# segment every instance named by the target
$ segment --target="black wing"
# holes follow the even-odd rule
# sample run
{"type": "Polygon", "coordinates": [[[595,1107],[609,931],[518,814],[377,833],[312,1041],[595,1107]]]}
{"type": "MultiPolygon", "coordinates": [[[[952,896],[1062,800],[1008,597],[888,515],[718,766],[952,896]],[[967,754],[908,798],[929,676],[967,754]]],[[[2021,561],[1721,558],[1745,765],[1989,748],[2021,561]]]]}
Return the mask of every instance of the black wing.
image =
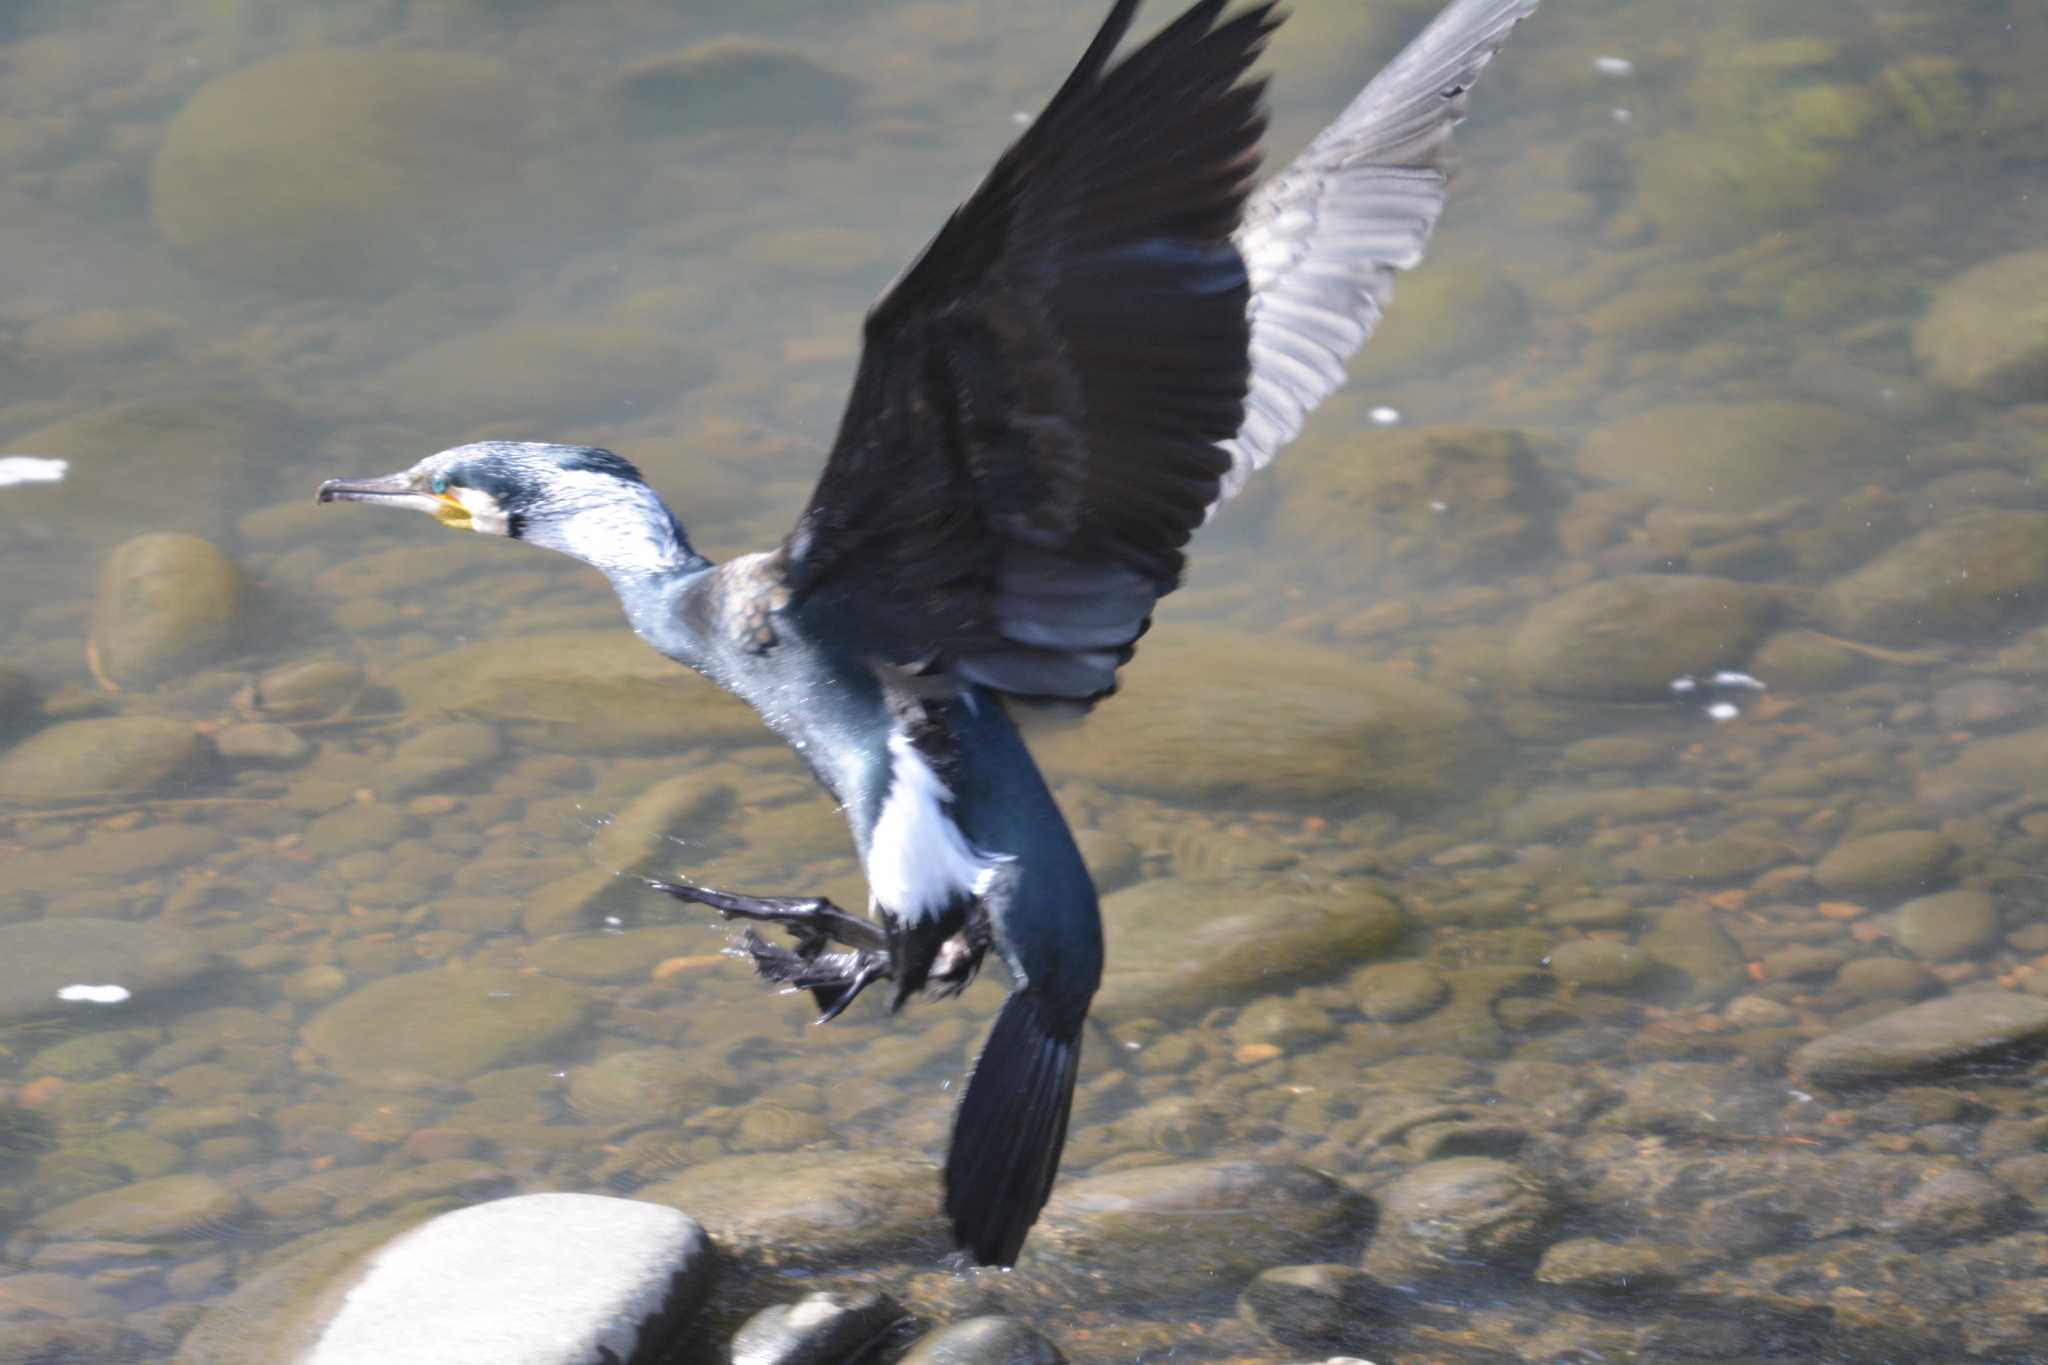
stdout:
{"type": "Polygon", "coordinates": [[[862,359],[844,420],[819,484],[783,551],[793,610],[901,662],[937,663],[962,678],[1012,693],[1084,699],[1108,692],[1159,598],[1179,583],[1184,545],[1213,502],[1232,459],[1218,445],[1239,431],[1250,374],[1247,270],[1232,240],[1256,166],[1264,84],[1243,79],[1275,23],[1269,3],[1224,21],[1222,0],[1204,0],[1117,64],[1108,61],[1128,27],[1138,0],[1121,0],[1055,98],[867,318],[862,359]]]}

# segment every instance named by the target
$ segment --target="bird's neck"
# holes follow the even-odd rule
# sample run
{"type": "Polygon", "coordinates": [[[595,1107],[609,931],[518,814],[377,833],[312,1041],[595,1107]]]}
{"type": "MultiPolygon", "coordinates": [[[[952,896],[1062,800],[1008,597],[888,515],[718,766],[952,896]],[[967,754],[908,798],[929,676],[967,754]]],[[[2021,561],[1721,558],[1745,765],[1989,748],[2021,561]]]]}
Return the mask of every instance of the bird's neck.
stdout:
{"type": "Polygon", "coordinates": [[[683,527],[652,490],[642,488],[634,501],[608,502],[528,524],[520,534],[523,539],[582,561],[606,574],[636,632],[661,651],[682,659],[689,653],[685,641],[673,638],[679,627],[676,610],[684,589],[714,566],[689,545],[683,527]]]}
{"type": "Polygon", "coordinates": [[[613,564],[599,564],[611,582],[631,627],[647,644],[668,657],[695,669],[703,669],[704,651],[700,633],[686,605],[691,589],[701,585],[715,565],[685,546],[683,556],[654,568],[613,564]]]}
{"type": "Polygon", "coordinates": [[[689,545],[682,526],[652,489],[636,485],[629,496],[615,496],[577,506],[552,507],[546,515],[529,517],[515,532],[522,540],[574,557],[603,571],[624,592],[624,581],[687,572],[706,563],[689,545]]]}

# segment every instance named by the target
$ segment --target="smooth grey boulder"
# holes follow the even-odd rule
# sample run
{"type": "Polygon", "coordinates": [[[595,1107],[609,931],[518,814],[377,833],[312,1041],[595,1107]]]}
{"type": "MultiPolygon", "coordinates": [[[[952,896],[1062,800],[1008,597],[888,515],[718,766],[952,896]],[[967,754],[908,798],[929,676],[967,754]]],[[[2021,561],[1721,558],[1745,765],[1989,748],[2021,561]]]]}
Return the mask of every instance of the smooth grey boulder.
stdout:
{"type": "Polygon", "coordinates": [[[711,1275],[713,1254],[702,1228],[684,1213],[660,1205],[588,1194],[546,1193],[518,1196],[453,1211],[404,1233],[365,1259],[330,1320],[295,1365],[591,1365],[658,1360],[701,1300],[711,1275]]]}
{"type": "Polygon", "coordinates": [[[1922,1002],[1817,1038],[1793,1052],[1788,1062],[1793,1075],[1822,1086],[1878,1083],[1956,1065],[1991,1054],[2048,1042],[2048,1000],[2006,991],[1975,991],[1922,1002]]]}

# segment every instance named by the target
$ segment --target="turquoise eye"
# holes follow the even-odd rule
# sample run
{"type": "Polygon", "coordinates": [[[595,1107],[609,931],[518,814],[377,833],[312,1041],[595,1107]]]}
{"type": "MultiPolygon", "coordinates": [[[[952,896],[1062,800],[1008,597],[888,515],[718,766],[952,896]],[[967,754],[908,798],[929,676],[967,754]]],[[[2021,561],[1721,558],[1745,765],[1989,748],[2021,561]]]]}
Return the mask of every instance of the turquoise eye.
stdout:
{"type": "Polygon", "coordinates": [[[431,482],[431,491],[436,494],[445,494],[448,488],[448,481],[445,476],[436,475],[431,482]]]}

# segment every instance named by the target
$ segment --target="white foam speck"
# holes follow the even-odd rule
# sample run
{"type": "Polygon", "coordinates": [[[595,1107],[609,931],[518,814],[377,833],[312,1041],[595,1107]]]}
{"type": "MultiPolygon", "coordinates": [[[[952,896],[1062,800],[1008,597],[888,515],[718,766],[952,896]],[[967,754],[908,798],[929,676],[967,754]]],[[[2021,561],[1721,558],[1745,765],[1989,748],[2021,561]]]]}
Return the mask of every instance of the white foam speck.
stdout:
{"type": "Polygon", "coordinates": [[[1397,408],[1382,405],[1374,408],[1370,411],[1369,418],[1375,425],[1384,426],[1390,426],[1400,423],[1403,419],[1403,415],[1397,408]]]}
{"type": "Polygon", "coordinates": [[[1711,704],[1706,709],[1706,714],[1717,723],[1724,723],[1735,719],[1741,714],[1739,708],[1735,704],[1723,701],[1711,704]]]}
{"type": "Polygon", "coordinates": [[[16,484],[60,482],[68,471],[68,460],[21,455],[0,455],[0,487],[16,484]]]}
{"type": "Polygon", "coordinates": [[[1714,685],[1724,687],[1736,687],[1748,690],[1761,691],[1766,690],[1766,685],[1760,680],[1744,672],[1729,670],[1724,670],[1715,673],[1710,680],[1714,685]]]}
{"type": "Polygon", "coordinates": [[[105,985],[75,984],[58,989],[57,998],[67,1002],[80,1002],[96,1004],[117,1004],[130,1000],[131,992],[122,986],[109,984],[105,985]]]}
{"type": "Polygon", "coordinates": [[[1593,64],[1595,69],[1602,74],[1612,76],[1625,76],[1633,73],[1633,63],[1627,58],[1609,55],[1594,57],[1593,64]]]}

